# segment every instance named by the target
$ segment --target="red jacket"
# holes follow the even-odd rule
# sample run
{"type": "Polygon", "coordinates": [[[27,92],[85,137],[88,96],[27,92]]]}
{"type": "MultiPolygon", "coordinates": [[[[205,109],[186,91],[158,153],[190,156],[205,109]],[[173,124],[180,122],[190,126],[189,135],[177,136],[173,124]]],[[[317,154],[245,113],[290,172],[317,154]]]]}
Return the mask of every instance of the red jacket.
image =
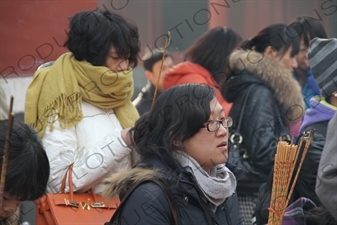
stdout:
{"type": "Polygon", "coordinates": [[[181,84],[193,83],[204,84],[208,85],[216,89],[216,96],[219,102],[225,110],[225,115],[228,115],[231,108],[232,104],[225,101],[216,82],[213,78],[210,72],[203,67],[197,64],[187,61],[185,61],[175,66],[168,71],[163,79],[163,84],[164,90],[168,89],[171,87],[181,84]]]}

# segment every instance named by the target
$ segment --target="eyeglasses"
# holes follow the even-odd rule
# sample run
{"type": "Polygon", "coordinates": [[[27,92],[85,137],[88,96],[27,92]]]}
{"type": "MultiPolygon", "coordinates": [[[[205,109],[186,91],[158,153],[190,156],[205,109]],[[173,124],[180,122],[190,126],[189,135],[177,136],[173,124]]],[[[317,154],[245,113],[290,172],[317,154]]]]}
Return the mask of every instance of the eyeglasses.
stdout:
{"type": "Polygon", "coordinates": [[[232,126],[233,124],[233,119],[230,117],[225,117],[220,120],[213,120],[209,121],[202,126],[202,128],[208,128],[206,129],[210,132],[214,132],[217,131],[220,127],[220,125],[221,123],[224,128],[228,128],[232,126]]]}

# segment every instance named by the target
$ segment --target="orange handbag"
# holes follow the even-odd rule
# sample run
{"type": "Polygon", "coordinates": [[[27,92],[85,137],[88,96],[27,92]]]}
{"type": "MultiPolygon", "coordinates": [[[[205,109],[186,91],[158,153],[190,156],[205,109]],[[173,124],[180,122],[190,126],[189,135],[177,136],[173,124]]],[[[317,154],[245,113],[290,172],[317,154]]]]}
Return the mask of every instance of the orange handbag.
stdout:
{"type": "Polygon", "coordinates": [[[99,224],[101,225],[110,220],[120,203],[120,199],[116,198],[110,199],[108,200],[99,195],[95,194],[91,188],[90,193],[73,193],[72,178],[72,173],[73,163],[69,168],[62,181],[61,188],[61,193],[55,194],[50,193],[43,196],[36,201],[36,225],[74,225],[78,224],[85,225],[94,225],[99,224]],[[67,174],[68,174],[69,188],[69,193],[65,193],[65,186],[67,174]]]}

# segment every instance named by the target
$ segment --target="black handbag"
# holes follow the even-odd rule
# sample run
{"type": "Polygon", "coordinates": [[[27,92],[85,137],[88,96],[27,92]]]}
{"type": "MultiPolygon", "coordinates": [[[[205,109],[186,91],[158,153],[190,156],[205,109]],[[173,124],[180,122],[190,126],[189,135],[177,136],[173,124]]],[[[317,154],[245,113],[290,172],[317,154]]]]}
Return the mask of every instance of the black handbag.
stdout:
{"type": "MultiPolygon", "coordinates": [[[[254,163],[250,159],[248,152],[243,143],[244,139],[240,132],[241,125],[243,116],[248,98],[252,90],[256,85],[250,85],[245,95],[241,109],[239,117],[236,124],[231,131],[231,134],[229,138],[229,143],[230,147],[229,152],[229,161],[242,169],[245,173],[241,179],[244,180],[251,180],[251,178],[258,176],[262,176],[261,174],[254,174],[254,170],[252,168],[254,163]],[[246,176],[247,179],[243,178],[246,176]]],[[[278,108],[275,108],[275,112],[276,118],[278,123],[275,125],[279,125],[275,129],[281,132],[274,138],[278,141],[286,141],[291,142],[291,137],[287,132],[283,132],[286,130],[281,116],[278,108]]],[[[262,179],[266,178],[264,175],[263,178],[262,179]]]]}
{"type": "Polygon", "coordinates": [[[229,146],[230,144],[229,153],[229,162],[236,165],[244,171],[244,173],[248,173],[252,170],[251,166],[251,162],[249,162],[249,156],[246,148],[244,147],[243,142],[243,138],[240,132],[241,124],[244,112],[248,97],[249,96],[251,91],[255,85],[250,85],[248,91],[246,92],[240,112],[239,118],[237,121],[237,125],[231,130],[231,134],[229,138],[229,146]]]}

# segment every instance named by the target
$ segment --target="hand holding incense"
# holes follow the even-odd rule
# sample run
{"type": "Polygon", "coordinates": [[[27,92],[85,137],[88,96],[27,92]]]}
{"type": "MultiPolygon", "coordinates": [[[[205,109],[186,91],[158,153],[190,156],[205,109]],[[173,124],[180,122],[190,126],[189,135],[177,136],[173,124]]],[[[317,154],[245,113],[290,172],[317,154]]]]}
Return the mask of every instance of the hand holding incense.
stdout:
{"type": "Polygon", "coordinates": [[[289,143],[282,141],[278,142],[277,149],[275,156],[274,167],[274,172],[272,188],[271,200],[269,210],[268,225],[281,225],[284,214],[287,207],[292,194],[300,171],[305,157],[307,153],[312,137],[312,131],[310,131],[308,137],[302,136],[298,146],[293,144],[293,142],[289,143]],[[294,173],[298,160],[299,153],[303,147],[303,143],[305,143],[304,149],[295,175],[294,173]],[[307,139],[305,142],[302,140],[307,139]]]}

